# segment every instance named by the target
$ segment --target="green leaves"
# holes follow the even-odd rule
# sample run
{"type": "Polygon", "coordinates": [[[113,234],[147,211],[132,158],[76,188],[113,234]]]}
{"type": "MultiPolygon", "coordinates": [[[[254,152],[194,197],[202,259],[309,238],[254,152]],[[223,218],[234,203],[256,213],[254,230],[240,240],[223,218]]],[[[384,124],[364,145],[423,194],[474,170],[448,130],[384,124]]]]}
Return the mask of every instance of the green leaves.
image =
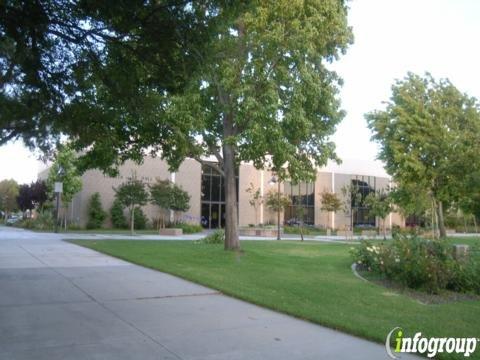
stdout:
{"type": "Polygon", "coordinates": [[[327,211],[332,212],[336,212],[342,209],[343,204],[341,199],[339,198],[337,194],[333,192],[323,191],[321,194],[321,202],[322,206],[321,209],[327,211]]]}
{"type": "Polygon", "coordinates": [[[190,200],[190,195],[180,187],[173,183],[168,180],[163,180],[157,179],[156,183],[150,186],[150,195],[152,203],[158,206],[163,209],[167,210],[180,211],[184,212],[188,210],[190,206],[189,202],[190,200]]]}
{"type": "Polygon", "coordinates": [[[383,190],[379,190],[371,193],[365,198],[365,205],[369,208],[369,213],[376,217],[378,217],[383,220],[393,211],[392,200],[391,196],[387,191],[383,190]]]}
{"type": "Polygon", "coordinates": [[[392,87],[392,96],[384,111],[376,111],[366,114],[368,124],[373,133],[373,137],[380,145],[379,158],[385,162],[387,171],[393,178],[398,188],[395,196],[403,201],[411,202],[412,206],[406,205],[414,210],[419,208],[418,199],[426,195],[437,201],[448,203],[467,197],[474,188],[468,182],[469,175],[478,172],[480,168],[480,161],[477,155],[480,150],[480,116],[478,100],[458,91],[448,80],[435,80],[429,73],[423,77],[410,73],[404,79],[396,82],[392,87]],[[406,194],[413,189],[417,195],[409,200],[406,194]]]}
{"type": "Polygon", "coordinates": [[[55,160],[50,168],[46,184],[49,192],[52,196],[54,189],[54,182],[63,182],[63,191],[61,195],[62,201],[66,204],[72,201],[74,195],[82,189],[82,185],[81,174],[77,167],[77,157],[72,148],[68,145],[63,145],[56,154],[55,160]]]}
{"type": "Polygon", "coordinates": [[[134,178],[130,178],[126,183],[121,184],[118,188],[114,189],[116,198],[120,204],[125,207],[130,209],[131,212],[135,206],[141,206],[145,205],[148,201],[148,194],[145,189],[145,186],[143,182],[134,178]]]}

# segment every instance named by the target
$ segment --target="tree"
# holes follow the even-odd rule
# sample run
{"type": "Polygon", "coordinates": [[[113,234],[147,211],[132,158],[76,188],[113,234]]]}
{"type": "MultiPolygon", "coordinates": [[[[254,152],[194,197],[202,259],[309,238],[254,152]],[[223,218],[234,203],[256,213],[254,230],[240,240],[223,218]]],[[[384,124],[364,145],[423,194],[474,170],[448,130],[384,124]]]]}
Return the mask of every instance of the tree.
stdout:
{"type": "Polygon", "coordinates": [[[465,175],[465,186],[461,195],[458,201],[458,205],[461,210],[466,214],[471,215],[473,219],[476,233],[478,232],[477,221],[480,217],[480,171],[471,171],[465,175]]]}
{"type": "Polygon", "coordinates": [[[396,183],[408,186],[415,186],[423,192],[429,195],[436,213],[441,237],[445,237],[444,210],[445,205],[459,198],[466,186],[465,174],[474,173],[480,168],[480,161],[478,157],[480,140],[480,122],[479,105],[476,99],[470,97],[456,89],[448,80],[436,81],[429,73],[423,77],[410,73],[402,80],[398,80],[392,87],[392,96],[385,109],[365,114],[368,124],[373,133],[373,137],[380,145],[379,159],[385,162],[387,171],[396,183]]]}
{"type": "Polygon", "coordinates": [[[11,179],[9,180],[4,180],[0,181],[0,208],[4,213],[5,221],[10,213],[18,209],[16,200],[19,193],[19,188],[18,184],[15,180],[11,179]]]}
{"type": "Polygon", "coordinates": [[[275,212],[280,212],[284,210],[285,208],[291,204],[291,201],[289,197],[276,191],[271,190],[267,194],[265,203],[269,209],[275,212]]]}
{"type": "Polygon", "coordinates": [[[261,194],[260,188],[255,188],[254,184],[250,183],[249,187],[245,190],[250,196],[249,201],[250,207],[251,205],[254,209],[255,213],[255,224],[253,225],[257,225],[257,219],[258,219],[257,215],[258,209],[263,203],[263,197],[261,194]]]}
{"type": "Polygon", "coordinates": [[[72,148],[68,145],[61,146],[56,154],[54,162],[50,168],[46,183],[48,191],[51,197],[54,197],[54,186],[55,182],[62,182],[63,186],[63,191],[60,196],[61,198],[64,210],[64,221],[65,229],[67,225],[66,211],[74,196],[76,194],[82,189],[82,181],[80,173],[77,167],[77,158],[72,148]]]}
{"type": "MultiPolygon", "coordinates": [[[[132,100],[132,91],[138,92],[137,100],[141,98],[140,83],[134,80],[137,74],[143,77],[145,73],[155,80],[155,86],[160,93],[164,91],[174,92],[179,90],[196,66],[195,56],[209,50],[209,33],[218,19],[214,10],[216,1],[203,1],[119,2],[115,0],[106,0],[102,2],[74,0],[70,1],[56,0],[33,1],[29,0],[5,0],[0,3],[0,31],[2,38],[0,57],[2,72],[0,79],[0,145],[21,137],[29,147],[37,146],[48,152],[60,137],[66,134],[75,136],[82,132],[82,143],[95,143],[95,139],[102,139],[107,133],[97,131],[100,122],[105,123],[105,118],[99,118],[87,108],[64,115],[66,107],[75,106],[77,97],[93,95],[92,72],[112,91],[112,95],[123,99],[124,105],[132,100]],[[189,48],[190,44],[195,44],[195,53],[189,48]],[[104,70],[108,63],[109,71],[104,70]]],[[[97,159],[103,164],[107,156],[112,156],[112,150],[97,159]]]]}
{"type": "Polygon", "coordinates": [[[258,168],[269,167],[282,178],[285,172],[294,180],[314,177],[316,166],[324,165],[329,158],[335,159],[333,144],[326,140],[344,114],[338,110],[339,102],[336,96],[339,78],[325,67],[324,60],[332,60],[344,51],[351,38],[350,30],[346,24],[346,7],[342,1],[315,1],[307,7],[302,2],[273,1],[255,1],[240,14],[228,20],[223,28],[218,29],[210,44],[210,51],[200,58],[199,71],[192,74],[191,81],[183,93],[169,98],[166,116],[173,128],[174,140],[185,148],[185,155],[192,156],[202,162],[201,155],[214,155],[218,161],[218,170],[225,178],[226,208],[225,249],[239,249],[237,199],[235,168],[239,161],[251,161],[258,168]]]}
{"type": "Polygon", "coordinates": [[[350,230],[353,231],[353,224],[354,206],[357,205],[357,206],[363,201],[361,193],[359,191],[358,187],[352,184],[343,186],[341,190],[344,198],[343,205],[344,212],[349,215],[350,221],[350,230]]]}
{"type": "Polygon", "coordinates": [[[148,201],[148,193],[146,192],[144,183],[133,176],[128,182],[121,184],[118,188],[114,189],[116,198],[121,205],[125,208],[128,208],[130,216],[130,225],[131,233],[133,236],[134,232],[135,210],[137,206],[141,206],[145,205],[148,201]]]}
{"type": "Polygon", "coordinates": [[[369,209],[370,214],[381,219],[384,239],[386,239],[386,218],[393,210],[392,203],[392,199],[389,193],[384,190],[378,190],[367,195],[365,199],[365,203],[369,209]]]}
{"type": "Polygon", "coordinates": [[[170,210],[171,204],[171,183],[169,180],[165,180],[157,179],[156,183],[149,186],[150,190],[150,194],[151,202],[156,205],[161,209],[162,227],[165,228],[165,214],[170,210]]]}
{"type": "Polygon", "coordinates": [[[113,202],[112,206],[110,209],[110,219],[113,227],[116,228],[125,229],[123,228],[128,228],[128,224],[125,218],[123,205],[122,205],[117,198],[113,202]]]}
{"type": "Polygon", "coordinates": [[[190,196],[187,192],[177,185],[172,183],[171,200],[170,209],[175,212],[174,213],[174,214],[180,212],[186,212],[190,207],[190,196]]]}
{"type": "Polygon", "coordinates": [[[48,199],[47,187],[45,181],[41,180],[37,180],[37,181],[30,184],[30,188],[31,198],[35,208],[42,210],[44,204],[48,199]]]}
{"type": "Polygon", "coordinates": [[[18,207],[22,212],[24,217],[25,217],[25,213],[26,211],[30,211],[34,209],[34,205],[31,196],[30,190],[30,186],[27,184],[21,184],[18,189],[18,194],[16,198],[17,203],[18,207]]]}
{"type": "MultiPolygon", "coordinates": [[[[106,29],[98,34],[99,27],[93,26],[94,39],[100,39],[105,46],[98,46],[79,61],[75,62],[74,81],[70,82],[70,97],[55,120],[61,130],[75,138],[77,149],[85,149],[83,165],[108,169],[129,158],[140,161],[146,152],[162,155],[174,171],[188,155],[203,163],[204,156],[214,155],[218,161],[217,169],[224,177],[226,200],[225,249],[239,250],[236,175],[236,167],[240,161],[251,161],[258,168],[269,168],[282,176],[283,168],[293,180],[312,178],[317,167],[335,158],[334,144],[327,140],[344,114],[339,108],[338,89],[342,80],[326,65],[344,53],[352,39],[351,30],[347,25],[347,6],[344,0],[314,0],[307,4],[285,0],[241,2],[202,1],[158,6],[156,2],[138,2],[134,8],[115,2],[98,5],[88,2],[88,11],[78,11],[81,15],[86,13],[94,24],[102,24],[106,29]],[[166,41],[158,41],[158,34],[165,34],[166,41]],[[105,50],[99,56],[97,48],[105,50]]],[[[24,134],[13,122],[17,134],[24,134]]]]}
{"type": "Polygon", "coordinates": [[[28,210],[32,210],[36,208],[42,208],[44,204],[48,197],[47,192],[47,188],[44,181],[38,180],[29,184],[24,184],[20,185],[19,189],[19,193],[16,200],[19,208],[24,213],[28,210]]]}
{"type": "Polygon", "coordinates": [[[91,196],[88,208],[88,217],[87,228],[92,229],[96,229],[101,228],[107,216],[106,212],[103,210],[100,197],[100,194],[97,192],[91,196]]]}
{"type": "Polygon", "coordinates": [[[330,225],[330,211],[334,214],[342,208],[342,202],[339,198],[336,193],[327,191],[326,190],[321,193],[321,201],[322,205],[321,209],[328,212],[328,228],[330,225]]]}
{"type": "Polygon", "coordinates": [[[154,185],[150,186],[150,190],[151,202],[163,209],[162,216],[162,226],[165,227],[165,212],[169,211],[180,212],[184,212],[188,210],[190,206],[190,195],[179,186],[167,180],[163,180],[157,179],[157,181],[154,185]]]}
{"type": "Polygon", "coordinates": [[[136,207],[134,213],[134,223],[136,228],[140,230],[145,229],[147,226],[148,220],[141,207],[136,207]]]}

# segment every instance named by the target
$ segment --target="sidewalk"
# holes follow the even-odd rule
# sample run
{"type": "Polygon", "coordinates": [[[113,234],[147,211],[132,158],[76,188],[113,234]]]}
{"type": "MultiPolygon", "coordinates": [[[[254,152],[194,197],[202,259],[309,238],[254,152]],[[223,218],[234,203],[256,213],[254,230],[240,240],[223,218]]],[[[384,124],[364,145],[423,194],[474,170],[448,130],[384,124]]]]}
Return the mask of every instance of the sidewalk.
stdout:
{"type": "Polygon", "coordinates": [[[293,360],[298,359],[387,359],[384,346],[291,317],[222,295],[215,291],[169,275],[138,266],[62,241],[63,235],[38,233],[0,227],[0,323],[0,359],[116,359],[156,359],[249,359],[293,360]]]}

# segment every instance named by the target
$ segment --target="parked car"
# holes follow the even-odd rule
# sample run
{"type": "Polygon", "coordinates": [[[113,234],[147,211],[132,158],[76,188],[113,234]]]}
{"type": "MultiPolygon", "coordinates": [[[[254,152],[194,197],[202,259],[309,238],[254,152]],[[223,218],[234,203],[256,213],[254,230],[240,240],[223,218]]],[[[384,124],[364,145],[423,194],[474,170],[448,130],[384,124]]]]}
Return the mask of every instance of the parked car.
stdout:
{"type": "Polygon", "coordinates": [[[6,221],[6,225],[12,225],[16,223],[21,220],[21,217],[16,215],[11,215],[6,221]]]}

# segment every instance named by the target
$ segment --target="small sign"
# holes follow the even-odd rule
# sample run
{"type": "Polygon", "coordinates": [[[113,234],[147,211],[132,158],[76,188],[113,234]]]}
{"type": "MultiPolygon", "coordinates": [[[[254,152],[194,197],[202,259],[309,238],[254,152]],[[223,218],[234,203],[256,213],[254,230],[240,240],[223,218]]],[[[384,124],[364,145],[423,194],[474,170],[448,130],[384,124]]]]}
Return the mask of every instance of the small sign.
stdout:
{"type": "Polygon", "coordinates": [[[62,193],[63,191],[63,183],[61,182],[55,182],[54,187],[54,192],[57,193],[62,193]]]}

